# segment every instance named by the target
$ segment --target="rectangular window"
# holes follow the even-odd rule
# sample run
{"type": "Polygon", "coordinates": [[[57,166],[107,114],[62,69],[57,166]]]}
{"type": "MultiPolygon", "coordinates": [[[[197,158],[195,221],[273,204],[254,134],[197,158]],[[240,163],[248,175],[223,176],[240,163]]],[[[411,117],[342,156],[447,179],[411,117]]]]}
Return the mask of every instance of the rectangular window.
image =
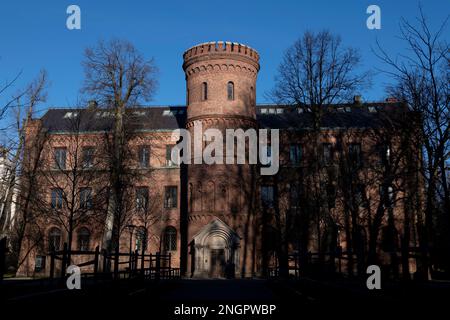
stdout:
{"type": "Polygon", "coordinates": [[[350,163],[355,166],[359,166],[362,164],[361,151],[361,144],[357,143],[353,143],[348,146],[349,157],[350,163]]]}
{"type": "Polygon", "coordinates": [[[175,228],[173,227],[167,227],[164,233],[164,251],[168,252],[169,251],[176,251],[177,249],[177,232],[175,228]]]}
{"type": "Polygon", "coordinates": [[[141,146],[139,149],[138,159],[139,161],[139,166],[142,168],[147,168],[149,167],[150,159],[150,148],[147,146],[141,146]]]}
{"type": "Polygon", "coordinates": [[[92,168],[94,164],[94,155],[95,149],[92,147],[84,147],[82,151],[82,164],[83,168],[92,168]]]}
{"type": "Polygon", "coordinates": [[[93,205],[92,194],[92,189],[90,188],[81,188],[80,191],[80,208],[85,209],[91,209],[93,205]]]}
{"type": "Polygon", "coordinates": [[[147,233],[147,229],[144,227],[138,227],[136,234],[135,250],[136,250],[139,252],[145,251],[147,248],[147,237],[148,239],[147,233]]]}
{"type": "Polygon", "coordinates": [[[365,193],[365,188],[363,184],[359,184],[356,186],[355,195],[355,201],[356,205],[363,208],[367,208],[368,207],[367,203],[367,199],[365,193]]]}
{"type": "Polygon", "coordinates": [[[172,166],[175,164],[172,161],[171,153],[174,146],[175,145],[166,145],[166,166],[172,166]]]}
{"type": "Polygon", "coordinates": [[[139,211],[146,211],[148,207],[149,193],[148,188],[146,187],[139,187],[137,188],[136,189],[136,209],[139,211]]]}
{"type": "Polygon", "coordinates": [[[323,143],[323,164],[327,166],[332,164],[333,159],[333,155],[332,146],[330,143],[323,143]]]}
{"type": "Polygon", "coordinates": [[[291,208],[296,208],[300,207],[300,189],[299,185],[295,184],[291,184],[290,187],[290,204],[291,208]]]}
{"type": "Polygon", "coordinates": [[[291,144],[290,147],[290,161],[292,165],[298,165],[301,163],[302,157],[302,150],[301,145],[297,144],[291,144]]]}
{"type": "Polygon", "coordinates": [[[395,194],[394,190],[392,186],[389,186],[388,189],[388,204],[391,209],[394,205],[395,199],[395,194]]]}
{"type": "Polygon", "coordinates": [[[384,165],[385,166],[389,165],[391,156],[391,149],[389,145],[387,144],[386,144],[378,147],[379,151],[379,155],[380,165],[384,165]]]}
{"type": "Polygon", "coordinates": [[[389,186],[385,189],[385,187],[381,185],[380,188],[379,192],[380,194],[380,201],[384,202],[384,206],[388,208],[392,208],[394,204],[395,198],[395,194],[394,190],[392,186],[389,186]],[[387,191],[387,197],[385,200],[385,190],[387,191]]]}
{"type": "Polygon", "coordinates": [[[63,196],[62,189],[58,188],[56,188],[51,190],[51,207],[55,209],[60,209],[62,208],[63,200],[63,196]]]}
{"type": "Polygon", "coordinates": [[[265,159],[261,161],[261,163],[265,166],[270,166],[272,161],[272,150],[271,145],[267,145],[267,146],[264,147],[264,146],[261,148],[266,148],[266,155],[267,159],[265,159]],[[265,163],[264,164],[264,160],[267,162],[265,163]]]}
{"type": "Polygon", "coordinates": [[[267,207],[270,208],[274,206],[274,190],[273,186],[267,185],[265,186],[261,186],[261,199],[263,207],[267,207]]]}
{"type": "Polygon", "coordinates": [[[328,184],[326,188],[328,205],[329,209],[335,208],[336,196],[336,189],[334,185],[330,183],[331,184],[328,184]]]}
{"type": "Polygon", "coordinates": [[[165,188],[164,207],[167,208],[176,208],[177,206],[177,187],[175,186],[166,186],[165,188]]]}
{"type": "Polygon", "coordinates": [[[55,159],[54,157],[55,163],[55,168],[58,169],[66,169],[66,152],[67,152],[66,148],[55,148],[54,153],[55,159]]]}
{"type": "Polygon", "coordinates": [[[45,265],[46,257],[47,256],[37,255],[35,259],[35,272],[40,272],[44,270],[45,269],[45,265]]]}

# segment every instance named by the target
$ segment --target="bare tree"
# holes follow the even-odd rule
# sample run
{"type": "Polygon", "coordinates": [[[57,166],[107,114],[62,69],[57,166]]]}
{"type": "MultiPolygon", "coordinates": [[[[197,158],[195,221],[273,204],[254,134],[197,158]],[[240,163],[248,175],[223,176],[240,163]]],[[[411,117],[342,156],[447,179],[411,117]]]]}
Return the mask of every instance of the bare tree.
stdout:
{"type": "MultiPolygon", "coordinates": [[[[323,232],[327,227],[334,228],[335,223],[330,218],[326,190],[329,185],[328,181],[332,181],[329,176],[334,174],[324,164],[320,157],[322,132],[321,131],[323,114],[330,104],[346,102],[359,90],[369,83],[368,73],[358,73],[356,69],[360,63],[360,56],[357,50],[350,47],[344,47],[339,36],[334,35],[326,30],[318,33],[307,32],[286,51],[279,67],[275,87],[270,94],[275,103],[295,105],[310,114],[311,120],[307,139],[311,142],[307,152],[311,158],[307,162],[308,167],[303,173],[300,189],[309,191],[304,193],[307,206],[297,211],[302,221],[313,221],[312,227],[305,227],[303,234],[299,235],[299,239],[310,239],[309,232],[313,232],[316,239],[316,246],[319,251],[327,250],[321,240],[326,236],[323,232]]],[[[303,265],[307,264],[308,241],[299,241],[299,248],[303,265]]],[[[286,261],[280,261],[280,265],[286,265],[286,261]]]]}
{"type": "Polygon", "coordinates": [[[150,232],[149,233],[150,228],[160,220],[162,216],[161,211],[162,196],[159,192],[155,191],[148,191],[147,196],[142,200],[145,202],[139,203],[135,203],[133,216],[132,221],[133,223],[144,230],[143,239],[141,239],[143,243],[142,248],[143,253],[147,248],[147,243],[150,232]]]}
{"type": "Polygon", "coordinates": [[[353,48],[343,46],[340,37],[327,31],[322,31],[318,33],[307,32],[286,50],[282,61],[278,69],[278,73],[275,79],[275,87],[270,94],[273,100],[278,103],[309,107],[314,117],[313,127],[317,130],[320,126],[321,116],[325,110],[324,106],[336,103],[349,102],[356,92],[369,84],[369,73],[358,73],[356,70],[360,63],[361,59],[359,52],[353,48]]]}
{"type": "Polygon", "coordinates": [[[411,243],[413,231],[412,221],[417,220],[418,208],[416,198],[419,192],[417,156],[420,152],[415,136],[418,125],[417,113],[410,111],[405,104],[399,103],[392,105],[388,104],[377,111],[371,127],[354,132],[350,131],[337,136],[337,142],[340,147],[338,185],[341,195],[338,199],[342,202],[343,216],[338,218],[344,231],[349,255],[348,268],[351,274],[353,265],[352,255],[355,253],[359,276],[365,272],[365,265],[382,263],[378,252],[384,252],[389,255],[391,270],[394,277],[398,277],[398,252],[401,245],[403,273],[405,277],[409,277],[409,250],[411,243]]]}
{"type": "Polygon", "coordinates": [[[93,123],[94,118],[92,112],[78,109],[74,109],[66,120],[67,125],[65,129],[67,133],[64,137],[64,145],[55,144],[53,139],[47,139],[46,147],[47,161],[40,169],[40,177],[47,190],[51,190],[51,196],[42,207],[42,216],[47,221],[63,227],[66,232],[69,255],[68,262],[70,263],[70,253],[72,249],[75,230],[82,225],[103,224],[106,216],[108,188],[109,184],[105,176],[105,160],[103,146],[103,135],[95,135],[95,138],[83,134],[93,123]]]}
{"type": "MultiPolygon", "coordinates": [[[[447,170],[450,148],[450,87],[449,82],[450,67],[449,44],[445,37],[449,16],[434,32],[420,7],[420,15],[414,24],[404,19],[400,22],[400,38],[406,45],[407,53],[395,56],[389,55],[378,42],[375,51],[376,55],[391,69],[384,71],[391,75],[395,82],[388,90],[405,101],[414,110],[420,113],[422,117],[419,135],[421,145],[423,145],[423,158],[417,159],[423,161],[422,176],[426,184],[425,215],[424,221],[418,221],[422,224],[420,233],[422,253],[425,259],[429,254],[432,247],[436,244],[434,222],[440,207],[444,211],[446,230],[447,235],[450,227],[450,190],[447,170]]],[[[428,264],[425,260],[425,265],[423,269],[424,277],[428,272],[428,264]]],[[[450,243],[448,238],[440,243],[450,243]]],[[[448,256],[447,269],[450,264],[450,260],[448,256]]],[[[440,249],[448,252],[448,247],[440,249]]]]}
{"type": "Polygon", "coordinates": [[[47,82],[47,76],[46,71],[43,70],[37,78],[33,82],[29,84],[25,90],[17,94],[13,100],[17,102],[14,108],[16,115],[16,121],[15,126],[17,137],[12,141],[10,146],[4,151],[7,151],[6,158],[11,154],[10,165],[7,172],[5,183],[6,187],[2,196],[2,205],[0,213],[0,231],[5,232],[8,228],[11,221],[11,208],[14,194],[17,192],[17,172],[20,168],[20,161],[23,154],[23,149],[25,141],[25,130],[28,124],[31,119],[36,106],[40,103],[46,101],[46,95],[45,91],[47,82]],[[20,103],[20,99],[22,98],[26,100],[23,106],[20,103]],[[22,109],[25,109],[25,119],[20,118],[23,116],[22,109]]]}
{"type": "Polygon", "coordinates": [[[34,203],[39,199],[39,190],[40,186],[37,182],[37,174],[41,161],[42,151],[46,136],[45,132],[32,120],[37,105],[46,100],[47,75],[45,71],[41,71],[39,75],[26,89],[15,96],[15,100],[16,122],[15,126],[17,137],[12,143],[10,150],[11,157],[11,173],[8,180],[8,188],[9,192],[3,197],[4,205],[2,209],[2,216],[7,217],[11,215],[11,205],[15,200],[16,210],[15,215],[9,226],[9,233],[11,237],[11,243],[13,258],[13,262],[18,268],[23,263],[31,250],[42,240],[42,236],[39,226],[35,223],[37,214],[32,208],[34,203]],[[27,252],[22,252],[23,244],[24,240],[27,240],[28,246],[27,252]],[[17,199],[14,198],[15,191],[17,191],[17,199]],[[26,101],[21,103],[21,99],[26,101]]]}
{"type": "Polygon", "coordinates": [[[152,60],[146,60],[131,43],[121,40],[112,40],[108,42],[101,41],[94,47],[86,49],[83,65],[85,70],[85,80],[83,92],[98,100],[101,106],[113,112],[114,121],[108,145],[110,157],[109,162],[110,171],[111,201],[107,227],[111,228],[105,232],[105,245],[110,247],[112,238],[114,247],[118,245],[121,231],[123,227],[122,223],[127,210],[126,200],[129,193],[128,189],[132,187],[132,180],[126,166],[126,160],[131,154],[127,144],[132,135],[132,129],[127,124],[126,108],[135,106],[142,101],[148,101],[154,93],[157,83],[155,78],[157,70],[152,60]]]}
{"type": "MultiPolygon", "coordinates": [[[[0,108],[0,119],[3,119],[7,113],[8,109],[14,105],[14,104],[20,96],[21,96],[26,93],[24,92],[23,91],[20,95],[16,95],[14,96],[10,99],[5,102],[0,108]]],[[[21,71],[11,80],[7,81],[2,85],[0,87],[0,96],[4,95],[7,91],[7,90],[12,88],[14,84],[21,75],[21,71]]]]}

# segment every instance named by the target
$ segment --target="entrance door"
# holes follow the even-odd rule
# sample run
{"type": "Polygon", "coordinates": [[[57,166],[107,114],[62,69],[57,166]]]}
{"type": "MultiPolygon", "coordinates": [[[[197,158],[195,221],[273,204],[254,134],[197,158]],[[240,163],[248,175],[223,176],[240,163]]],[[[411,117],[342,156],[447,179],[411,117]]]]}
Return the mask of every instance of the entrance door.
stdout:
{"type": "Polygon", "coordinates": [[[214,278],[223,277],[225,262],[225,260],[224,249],[211,249],[211,254],[210,261],[211,265],[210,266],[210,277],[214,278]]]}

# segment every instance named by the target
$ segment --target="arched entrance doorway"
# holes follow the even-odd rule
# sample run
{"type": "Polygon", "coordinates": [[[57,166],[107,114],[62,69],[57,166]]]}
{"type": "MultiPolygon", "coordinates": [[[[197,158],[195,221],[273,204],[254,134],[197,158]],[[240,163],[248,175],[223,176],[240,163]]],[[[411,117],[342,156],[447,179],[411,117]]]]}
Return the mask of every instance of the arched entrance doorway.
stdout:
{"type": "Polygon", "coordinates": [[[238,269],[239,263],[239,243],[240,239],[236,232],[221,220],[216,218],[204,227],[193,239],[191,243],[191,252],[194,263],[194,276],[198,277],[221,278],[226,276],[225,271],[234,273],[238,269]]]}

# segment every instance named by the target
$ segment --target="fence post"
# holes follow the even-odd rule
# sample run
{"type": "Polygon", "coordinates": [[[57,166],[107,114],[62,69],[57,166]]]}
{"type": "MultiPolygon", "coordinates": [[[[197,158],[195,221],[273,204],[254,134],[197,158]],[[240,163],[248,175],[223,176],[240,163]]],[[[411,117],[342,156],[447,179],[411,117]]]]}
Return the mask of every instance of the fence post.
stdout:
{"type": "Polygon", "coordinates": [[[63,253],[61,267],[61,278],[64,278],[66,273],[67,257],[68,246],[67,243],[64,243],[63,249],[63,253]]]}
{"type": "Polygon", "coordinates": [[[171,278],[171,274],[172,270],[171,265],[171,252],[169,252],[169,280],[171,278]]]}
{"type": "Polygon", "coordinates": [[[171,253],[169,253],[169,269],[171,269],[171,253]]]}
{"type": "Polygon", "coordinates": [[[95,249],[94,267],[94,277],[97,278],[98,269],[99,259],[99,246],[97,245],[95,249]]]}
{"type": "Polygon", "coordinates": [[[6,271],[6,257],[7,243],[7,239],[5,236],[4,238],[0,240],[0,281],[3,280],[4,275],[6,271]]]}
{"type": "Polygon", "coordinates": [[[114,261],[115,259],[114,270],[114,279],[117,279],[119,274],[119,249],[118,245],[115,249],[115,256],[114,261]]]}
{"type": "Polygon", "coordinates": [[[153,269],[153,256],[150,252],[149,269],[149,276],[151,280],[153,269]]]}
{"type": "Polygon", "coordinates": [[[298,263],[298,258],[299,260],[298,254],[294,254],[294,259],[295,277],[297,280],[299,271],[298,268],[299,268],[298,263]]]}
{"type": "Polygon", "coordinates": [[[102,273],[106,273],[107,271],[107,254],[108,254],[106,250],[107,249],[102,249],[103,260],[102,267],[102,273]]]}
{"type": "Polygon", "coordinates": [[[138,250],[136,250],[132,252],[132,261],[131,270],[135,273],[136,273],[138,264],[138,260],[139,256],[138,250]]]}
{"type": "Polygon", "coordinates": [[[156,272],[155,277],[158,281],[160,277],[160,254],[158,251],[156,254],[156,272]]]}
{"type": "Polygon", "coordinates": [[[55,266],[55,251],[53,247],[50,254],[50,278],[52,279],[54,278],[55,266]]]}
{"type": "Polygon", "coordinates": [[[342,250],[339,250],[338,253],[338,268],[340,275],[342,272],[342,250]]]}
{"type": "Polygon", "coordinates": [[[134,264],[133,260],[134,254],[131,250],[131,245],[130,243],[129,258],[128,264],[129,274],[130,278],[131,276],[131,275],[133,268],[133,262],[134,264]]]}
{"type": "Polygon", "coordinates": [[[141,273],[142,277],[144,277],[144,268],[145,260],[144,247],[142,248],[141,257],[141,267],[140,265],[141,273]]]}

